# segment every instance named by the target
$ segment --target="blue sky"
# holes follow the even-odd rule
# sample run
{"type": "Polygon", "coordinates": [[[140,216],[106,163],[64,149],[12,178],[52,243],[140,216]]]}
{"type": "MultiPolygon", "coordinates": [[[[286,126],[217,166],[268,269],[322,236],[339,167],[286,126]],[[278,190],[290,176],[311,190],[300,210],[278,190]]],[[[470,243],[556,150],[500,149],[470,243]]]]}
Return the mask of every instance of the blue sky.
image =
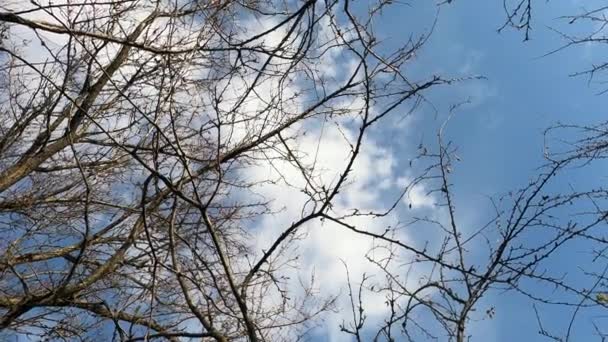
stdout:
{"type": "MultiPolygon", "coordinates": [[[[571,73],[582,70],[601,59],[602,49],[590,46],[581,46],[564,50],[549,56],[541,57],[565,43],[563,39],[547,27],[565,28],[564,22],[557,17],[580,11],[580,4],[575,1],[549,2],[535,2],[534,22],[531,41],[523,42],[523,33],[508,29],[499,34],[497,30],[505,20],[501,1],[455,1],[442,7],[432,37],[419,55],[412,74],[437,73],[449,76],[482,75],[487,79],[471,81],[431,91],[428,98],[438,110],[437,116],[428,108],[416,114],[414,134],[405,135],[403,146],[410,146],[422,139],[432,144],[435,138],[434,132],[443,121],[449,105],[470,98],[472,103],[461,108],[449,124],[448,135],[458,146],[463,162],[458,165],[453,177],[459,213],[468,222],[479,223],[487,207],[487,199],[483,196],[502,194],[525,185],[543,162],[543,130],[556,123],[590,123],[602,121],[606,95],[595,95],[602,89],[599,83],[588,84],[585,77],[568,77],[571,73]]],[[[493,320],[475,323],[473,341],[537,341],[549,340],[537,334],[539,329],[530,301],[512,293],[505,296],[495,293],[480,303],[480,310],[486,305],[496,305],[497,315],[493,320]]],[[[386,19],[377,25],[382,36],[390,42],[402,39],[412,32],[420,32],[420,27],[429,27],[436,10],[435,5],[416,3],[406,6],[397,6],[385,13],[386,19]]],[[[565,334],[572,310],[561,307],[537,305],[545,328],[557,335],[565,334]]],[[[572,341],[601,340],[594,333],[589,323],[593,320],[601,324],[602,310],[596,310],[578,314],[572,341]]],[[[585,171],[584,177],[579,173],[568,174],[558,180],[556,188],[572,185],[582,187],[592,184],[605,174],[604,166],[597,165],[585,171]]],[[[573,267],[587,259],[580,257],[585,245],[574,245],[565,253],[559,254],[551,264],[557,269],[573,267]]],[[[579,27],[565,27],[572,32],[579,27]]]]}

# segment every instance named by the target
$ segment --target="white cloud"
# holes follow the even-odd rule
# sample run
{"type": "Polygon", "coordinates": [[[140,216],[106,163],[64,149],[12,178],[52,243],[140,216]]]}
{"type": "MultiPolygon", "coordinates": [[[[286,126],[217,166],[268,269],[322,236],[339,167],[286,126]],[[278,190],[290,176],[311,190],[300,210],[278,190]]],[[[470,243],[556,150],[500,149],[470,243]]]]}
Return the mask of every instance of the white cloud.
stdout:
{"type": "Polygon", "coordinates": [[[407,206],[411,206],[411,208],[431,208],[435,206],[436,200],[429,192],[429,191],[423,183],[419,183],[413,184],[413,179],[409,177],[404,176],[397,178],[396,183],[399,187],[405,188],[409,186],[406,196],[403,197],[402,202],[407,206]]]}

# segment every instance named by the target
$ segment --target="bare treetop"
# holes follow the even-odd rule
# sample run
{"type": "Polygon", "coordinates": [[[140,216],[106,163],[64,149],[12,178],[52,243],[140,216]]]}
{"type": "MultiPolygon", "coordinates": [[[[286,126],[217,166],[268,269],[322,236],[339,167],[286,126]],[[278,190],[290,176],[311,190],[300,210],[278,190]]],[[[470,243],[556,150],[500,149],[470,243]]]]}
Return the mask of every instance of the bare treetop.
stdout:
{"type": "MultiPolygon", "coordinates": [[[[607,217],[603,202],[608,194],[603,188],[555,190],[552,183],[561,173],[605,156],[605,125],[584,127],[579,140],[569,141],[565,150],[546,152],[546,162],[528,184],[506,195],[490,198],[486,224],[472,228],[460,220],[457,188],[451,175],[459,160],[455,144],[446,137],[447,119],[428,146],[420,145],[407,170],[409,176],[396,183],[383,182],[391,158],[383,158],[380,143],[370,135],[410,115],[429,101],[425,96],[431,89],[471,80],[412,72],[412,64],[434,28],[432,19],[418,36],[405,34],[400,46],[388,45],[376,36],[375,25],[393,5],[392,1],[190,1],[149,0],[24,2],[11,0],[0,5],[0,337],[27,336],[42,340],[294,341],[311,337],[314,328],[325,323],[328,311],[347,310],[338,330],[357,341],[443,340],[468,341],[470,321],[493,318],[496,308],[478,306],[490,291],[513,291],[533,301],[580,308],[607,303],[601,284],[606,274],[592,273],[597,285],[590,289],[571,284],[558,270],[547,269],[547,261],[575,240],[602,247],[606,242],[599,231],[607,217]],[[368,266],[344,260],[337,271],[306,244],[316,238],[341,257],[354,255],[368,266]],[[344,284],[342,293],[322,292],[314,272],[325,272],[344,284]],[[435,215],[398,216],[397,209],[433,208],[435,215]],[[533,282],[551,286],[564,296],[556,299],[528,285],[533,282]],[[350,233],[347,241],[337,241],[335,231],[350,233]],[[380,321],[368,319],[375,302],[380,321]]],[[[515,6],[505,1],[506,26],[523,30],[528,40],[532,21],[532,1],[516,1],[515,6]]],[[[597,9],[570,20],[599,20],[597,9]]],[[[448,120],[467,105],[463,102],[448,109],[448,120]]],[[[546,132],[550,134],[571,126],[560,125],[546,132]]],[[[577,42],[600,40],[595,34],[577,42]]]]}

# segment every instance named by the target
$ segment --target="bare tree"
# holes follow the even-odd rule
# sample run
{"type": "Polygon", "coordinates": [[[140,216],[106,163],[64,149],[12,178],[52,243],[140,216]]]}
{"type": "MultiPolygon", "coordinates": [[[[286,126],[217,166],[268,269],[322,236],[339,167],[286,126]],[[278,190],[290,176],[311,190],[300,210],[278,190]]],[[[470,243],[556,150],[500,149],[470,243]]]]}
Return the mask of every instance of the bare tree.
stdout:
{"type": "MultiPolygon", "coordinates": [[[[566,13],[558,18],[558,24],[554,24],[549,28],[563,40],[564,44],[552,50],[547,52],[545,56],[557,53],[566,49],[586,46],[591,47],[603,47],[607,42],[606,37],[608,18],[606,13],[608,9],[605,5],[584,3],[572,13],[566,13]]],[[[535,20],[534,12],[545,10],[531,0],[502,0],[506,19],[498,31],[500,32],[508,28],[523,31],[525,41],[532,39],[531,33],[535,20]]],[[[608,67],[608,62],[601,59],[598,61],[594,61],[590,67],[571,73],[570,76],[586,76],[590,82],[598,78],[600,84],[605,83],[602,78],[608,67]]],[[[607,89],[601,89],[600,94],[606,93],[607,89]]]]}
{"type": "MultiPolygon", "coordinates": [[[[521,189],[498,197],[489,198],[490,207],[482,206],[479,210],[487,219],[486,223],[478,227],[468,227],[458,221],[458,207],[455,200],[458,186],[454,186],[450,181],[452,170],[459,159],[452,143],[443,141],[447,120],[439,131],[436,150],[424,148],[415,162],[425,164],[424,173],[406,188],[406,194],[413,186],[424,184],[428,192],[437,194],[438,205],[445,215],[417,217],[383,234],[374,234],[340,221],[344,226],[389,244],[371,249],[367,257],[385,276],[381,279],[365,276],[358,282],[352,278],[349,293],[352,299],[353,321],[341,328],[361,341],[361,332],[372,327],[366,327],[365,302],[361,298],[371,294],[385,297],[387,309],[383,323],[376,330],[374,340],[443,340],[466,341],[470,339],[469,323],[476,320],[492,319],[498,309],[491,304],[479,304],[488,293],[520,295],[532,304],[556,305],[565,314],[571,314],[569,308],[582,309],[605,304],[602,286],[606,279],[605,256],[605,239],[602,233],[608,215],[606,209],[607,191],[600,187],[587,190],[559,188],[558,176],[580,168],[582,159],[587,164],[589,155],[584,150],[589,138],[581,140],[576,150],[547,155],[548,163],[540,168],[538,176],[521,189]],[[571,269],[567,265],[557,270],[549,261],[557,255],[571,252],[573,241],[582,242],[591,250],[589,266],[566,276],[571,269]],[[395,237],[397,231],[413,232],[432,231],[432,239],[422,240],[419,246],[404,243],[395,237]],[[579,280],[583,277],[592,279],[590,284],[579,280]],[[386,253],[378,253],[376,249],[384,249],[386,253]],[[539,290],[539,285],[550,290],[539,290]]],[[[562,335],[549,333],[541,327],[541,334],[555,338],[562,335]]],[[[572,326],[563,332],[564,340],[568,340],[572,326]]]]}
{"type": "Polygon", "coordinates": [[[303,226],[326,220],[343,221],[333,215],[333,206],[348,181],[369,129],[395,111],[418,104],[425,89],[450,82],[436,76],[413,80],[405,74],[406,66],[428,37],[424,34],[391,51],[380,49],[372,24],[390,2],[382,0],[363,12],[348,1],[125,1],[6,2],[0,5],[1,114],[0,163],[0,325],[7,337],[17,333],[45,339],[89,339],[136,340],[197,338],[205,340],[293,341],[312,327],[319,314],[332,308],[334,299],[315,296],[313,283],[303,283],[295,293],[283,274],[294,265],[293,247],[303,226]],[[288,164],[299,171],[299,190],[309,198],[299,215],[263,248],[253,243],[255,223],[275,213],[267,199],[255,193],[258,185],[291,180],[251,177],[253,167],[272,167],[277,163],[288,164]],[[346,159],[333,178],[324,177],[312,158],[299,149],[299,142],[314,125],[327,122],[342,127],[349,145],[346,159]],[[344,64],[338,75],[327,72],[327,64],[344,64]]]}
{"type": "MultiPolygon", "coordinates": [[[[407,69],[432,30],[411,38],[398,48],[390,49],[375,36],[374,23],[393,2],[380,0],[365,8],[350,1],[104,1],[0,4],[0,133],[0,326],[5,337],[20,334],[48,340],[101,339],[128,341],[150,340],[287,341],[303,339],[337,303],[337,296],[320,296],[313,275],[292,276],[303,269],[299,248],[311,230],[340,229],[371,241],[371,250],[361,252],[377,272],[357,279],[351,271],[356,265],[345,262],[346,293],[351,309],[339,329],[357,340],[468,340],[470,321],[494,316],[496,309],[479,305],[489,292],[516,292],[536,303],[551,303],[580,308],[606,304],[601,267],[586,270],[596,285],[584,288],[564,280],[560,271],[548,267],[547,261],[576,240],[603,247],[605,240],[597,230],[606,220],[605,189],[563,189],[554,187],[556,176],[604,156],[604,126],[583,128],[590,135],[570,145],[576,148],[550,153],[534,180],[517,191],[490,199],[486,224],[472,229],[458,221],[457,187],[450,180],[458,159],[456,146],[445,138],[446,122],[439,130],[435,144],[421,147],[409,166],[418,173],[386,203],[370,208],[347,202],[344,194],[353,188],[372,130],[394,116],[406,116],[426,101],[424,93],[433,87],[458,81],[433,75],[420,79],[409,78],[407,69]],[[365,220],[381,220],[391,215],[400,202],[420,189],[437,200],[437,215],[417,217],[378,229],[365,220]],[[281,212],[263,189],[278,184],[305,199],[281,212]],[[333,169],[327,170],[320,161],[330,127],[343,144],[333,169]],[[369,320],[369,295],[386,301],[385,315],[380,323],[369,320]],[[529,287],[530,282],[549,284],[564,294],[556,300],[529,287]],[[276,225],[262,237],[262,225],[276,225]]],[[[507,9],[507,24],[530,33],[532,2],[522,1],[507,9]]],[[[451,108],[449,116],[461,109],[460,105],[451,108]]],[[[603,249],[595,259],[605,260],[603,249]]]]}
{"type": "MultiPolygon", "coordinates": [[[[602,230],[606,222],[607,211],[604,178],[593,182],[593,190],[583,191],[573,186],[569,189],[572,194],[582,195],[583,204],[578,200],[579,212],[561,216],[570,226],[569,231],[573,233],[572,239],[580,240],[588,252],[586,262],[580,266],[578,276],[582,281],[568,283],[563,279],[554,279],[550,281],[558,288],[576,296],[570,300],[550,300],[537,293],[534,299],[538,302],[566,304],[574,308],[568,312],[571,321],[564,331],[549,331],[543,327],[541,314],[537,313],[540,332],[543,336],[559,341],[567,341],[572,339],[572,333],[576,326],[577,316],[583,311],[597,309],[598,316],[604,315],[606,304],[606,240],[602,230]]],[[[608,123],[604,122],[585,124],[574,122],[558,123],[545,131],[545,156],[549,163],[559,166],[559,173],[569,173],[574,176],[588,178],[595,166],[602,167],[602,162],[606,157],[606,138],[608,130],[608,123]]],[[[560,17],[557,26],[549,28],[564,40],[564,44],[550,51],[546,55],[556,54],[566,49],[603,47],[606,42],[606,29],[608,21],[606,15],[607,7],[600,3],[583,4],[571,13],[566,13],[560,17]]],[[[533,1],[525,0],[503,1],[507,19],[499,31],[509,27],[524,31],[525,40],[529,40],[531,29],[535,20],[533,13],[541,10],[533,1]]],[[[571,73],[570,76],[587,76],[589,83],[596,81],[601,88],[598,95],[605,95],[606,91],[603,78],[608,65],[605,60],[604,55],[600,53],[594,62],[588,68],[571,73]]],[[[599,324],[593,323],[595,332],[602,341],[606,338],[606,330],[599,324]]],[[[563,212],[569,210],[562,208],[563,212]]]]}

